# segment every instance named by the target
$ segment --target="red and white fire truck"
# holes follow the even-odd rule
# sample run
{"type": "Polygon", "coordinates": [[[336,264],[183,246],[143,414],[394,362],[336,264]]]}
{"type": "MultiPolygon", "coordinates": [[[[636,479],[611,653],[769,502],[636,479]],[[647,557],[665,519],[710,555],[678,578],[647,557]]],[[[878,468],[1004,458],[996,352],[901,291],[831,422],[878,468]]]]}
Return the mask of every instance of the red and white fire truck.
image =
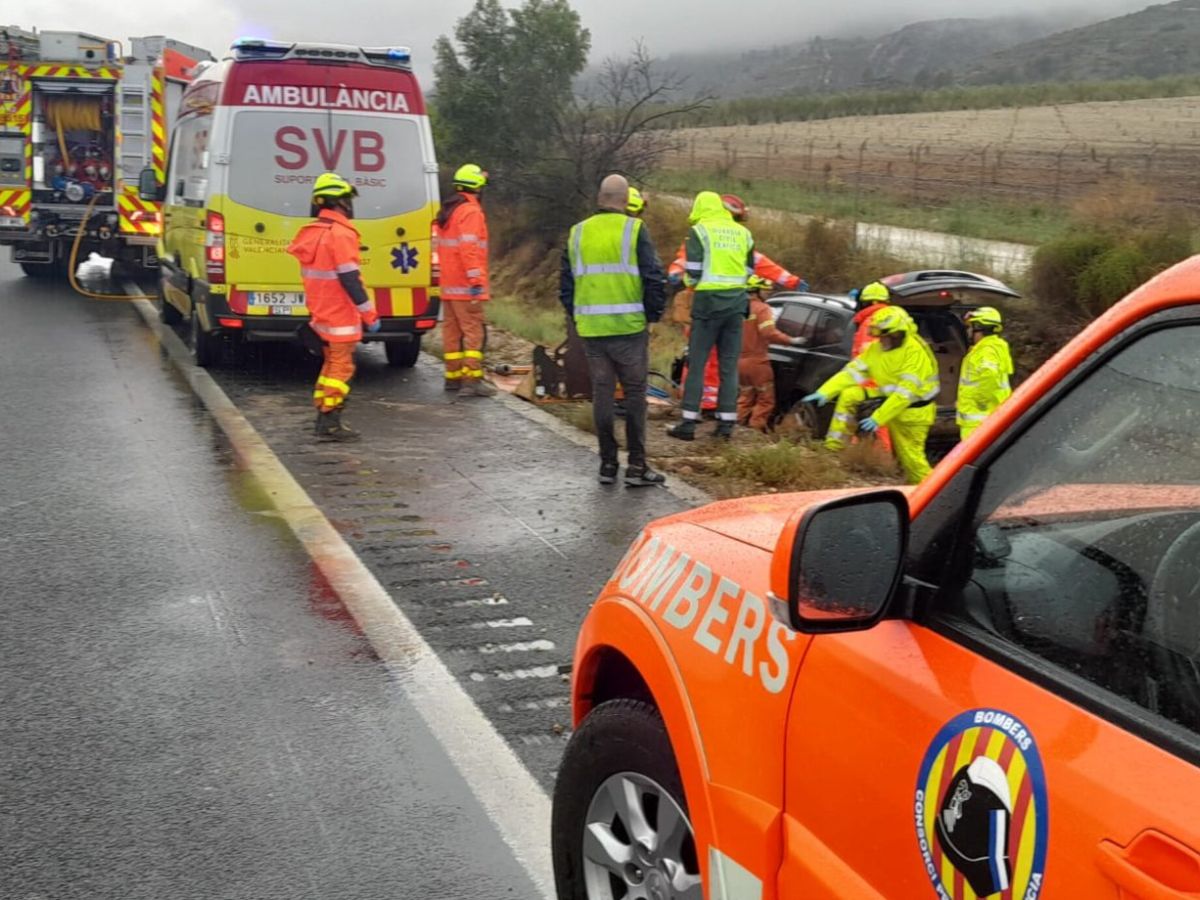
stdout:
{"type": "Polygon", "coordinates": [[[154,248],[162,226],[161,204],[139,197],[139,177],[143,169],[152,169],[160,185],[165,181],[168,135],[184,88],[200,63],[212,59],[207,51],[161,36],[131,38],[128,54],[119,42],[77,32],[23,30],[0,27],[0,245],[10,245],[13,259],[30,277],[64,274],[76,235],[83,229],[83,248],[139,267],[155,266],[154,248]]]}

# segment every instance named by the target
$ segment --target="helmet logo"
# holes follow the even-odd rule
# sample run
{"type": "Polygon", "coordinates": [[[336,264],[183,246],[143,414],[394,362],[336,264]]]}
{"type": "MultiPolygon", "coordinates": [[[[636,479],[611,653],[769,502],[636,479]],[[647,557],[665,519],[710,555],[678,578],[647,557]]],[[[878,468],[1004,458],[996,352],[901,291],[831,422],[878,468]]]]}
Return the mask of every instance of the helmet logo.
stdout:
{"type": "Polygon", "coordinates": [[[1047,850],[1049,813],[1043,766],[1031,732],[1015,717],[997,709],[978,709],[961,714],[940,730],[927,751],[919,774],[915,796],[915,821],[918,843],[927,873],[937,897],[961,900],[966,898],[1015,897],[1036,900],[1042,894],[1047,850]]]}

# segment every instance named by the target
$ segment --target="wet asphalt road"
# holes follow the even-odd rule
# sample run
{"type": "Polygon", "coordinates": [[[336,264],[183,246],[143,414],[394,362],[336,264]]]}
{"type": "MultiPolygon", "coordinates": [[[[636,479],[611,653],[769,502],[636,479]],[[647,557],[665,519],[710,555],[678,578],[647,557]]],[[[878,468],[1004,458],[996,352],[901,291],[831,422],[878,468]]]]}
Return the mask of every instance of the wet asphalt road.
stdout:
{"type": "Polygon", "coordinates": [[[389,369],[380,345],[359,346],[357,372],[345,417],[365,438],[355,445],[316,444],[312,438],[311,392],[318,365],[290,346],[255,344],[244,348],[211,373],[353,547],[541,783],[550,789],[570,729],[569,670],[580,621],[632,540],[647,521],[680,511],[686,504],[662,489],[628,489],[597,484],[598,457],[493,399],[460,399],[443,391],[440,364],[426,356],[415,369],[389,369]]]}
{"type": "MultiPolygon", "coordinates": [[[[22,900],[82,898],[524,898],[535,892],[465,785],[291,537],[232,464],[223,440],[129,304],[82,301],[64,285],[31,282],[0,261],[0,492],[3,624],[0,644],[0,896],[22,900]]],[[[365,366],[357,422],[373,436],[356,451],[320,451],[303,440],[307,373],[273,373],[274,350],[222,379],[346,532],[519,749],[533,737],[531,761],[545,782],[561,744],[550,725],[567,720],[560,677],[506,678],[505,673],[567,664],[572,629],[638,520],[666,508],[666,495],[605,504],[592,518],[569,512],[562,490],[591,488],[578,471],[587,455],[575,448],[526,448],[531,426],[498,406],[476,410],[470,426],[434,392],[427,378],[387,371],[379,355],[365,366]],[[495,649],[515,641],[541,638],[552,650],[495,649]],[[532,624],[492,627],[493,620],[519,617],[532,624]]]]}

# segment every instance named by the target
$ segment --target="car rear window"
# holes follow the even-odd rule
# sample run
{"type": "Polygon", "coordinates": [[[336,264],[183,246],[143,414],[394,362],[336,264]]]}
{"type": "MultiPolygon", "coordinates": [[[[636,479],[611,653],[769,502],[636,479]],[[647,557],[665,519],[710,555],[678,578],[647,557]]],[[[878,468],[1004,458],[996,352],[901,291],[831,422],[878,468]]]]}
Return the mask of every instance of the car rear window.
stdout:
{"type": "Polygon", "coordinates": [[[416,120],[389,115],[300,110],[246,109],[235,112],[228,194],[233,201],[271,214],[309,216],[311,184],[324,171],[336,171],[356,185],[359,195],[355,202],[356,218],[375,219],[416,211],[431,201],[427,194],[422,132],[416,120]]]}

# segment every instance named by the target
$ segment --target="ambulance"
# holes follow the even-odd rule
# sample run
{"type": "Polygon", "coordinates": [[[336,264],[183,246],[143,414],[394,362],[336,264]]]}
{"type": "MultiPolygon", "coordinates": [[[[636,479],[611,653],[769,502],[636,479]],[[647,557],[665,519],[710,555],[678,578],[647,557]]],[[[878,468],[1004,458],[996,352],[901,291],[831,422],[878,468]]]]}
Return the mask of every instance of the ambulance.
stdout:
{"type": "Polygon", "coordinates": [[[1100,317],[1048,362],[917,487],[756,497],[715,504],[652,523],[636,539],[586,618],[577,643],[572,684],[574,725],[554,791],[552,838],[558,896],[564,900],[790,900],[794,898],[991,900],[1177,900],[1200,897],[1200,362],[1200,256],[1156,278],[1100,317]]]}
{"type": "Polygon", "coordinates": [[[159,190],[147,172],[146,195],[164,201],[165,219],[160,245],[160,315],[169,325],[186,321],[194,362],[205,367],[222,359],[225,345],[239,341],[294,340],[306,314],[298,264],[285,250],[301,225],[310,219],[310,191],[316,177],[327,170],[337,172],[356,186],[355,223],[362,237],[362,278],[381,318],[382,330],[366,339],[383,341],[390,365],[412,367],[418,358],[422,335],[436,326],[438,314],[437,281],[431,234],[439,203],[436,162],[429,122],[408,49],[238,40],[225,61],[203,68],[183,96],[172,138],[166,186],[159,190]]]}

